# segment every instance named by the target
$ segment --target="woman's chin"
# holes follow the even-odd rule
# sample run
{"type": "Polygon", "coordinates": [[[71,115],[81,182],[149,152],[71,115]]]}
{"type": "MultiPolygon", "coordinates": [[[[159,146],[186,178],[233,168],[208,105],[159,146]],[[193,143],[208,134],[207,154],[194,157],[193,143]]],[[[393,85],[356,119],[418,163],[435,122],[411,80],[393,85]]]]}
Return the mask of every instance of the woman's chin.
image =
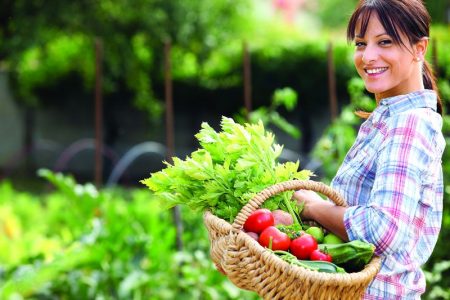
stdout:
{"type": "Polygon", "coordinates": [[[376,94],[384,93],[383,92],[387,89],[382,89],[384,88],[369,85],[365,85],[366,89],[369,93],[376,94]]]}

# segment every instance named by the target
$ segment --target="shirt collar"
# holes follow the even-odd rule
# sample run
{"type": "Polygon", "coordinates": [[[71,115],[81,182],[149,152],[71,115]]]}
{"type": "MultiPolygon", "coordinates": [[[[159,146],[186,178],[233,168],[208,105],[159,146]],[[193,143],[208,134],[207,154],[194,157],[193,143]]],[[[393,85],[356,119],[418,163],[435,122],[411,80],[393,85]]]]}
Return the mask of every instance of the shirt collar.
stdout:
{"type": "Polygon", "coordinates": [[[371,115],[373,123],[378,123],[381,118],[393,116],[411,109],[420,108],[430,108],[436,111],[437,109],[437,96],[435,91],[427,89],[423,89],[425,90],[416,91],[408,94],[395,96],[387,98],[381,100],[378,106],[371,115]]]}

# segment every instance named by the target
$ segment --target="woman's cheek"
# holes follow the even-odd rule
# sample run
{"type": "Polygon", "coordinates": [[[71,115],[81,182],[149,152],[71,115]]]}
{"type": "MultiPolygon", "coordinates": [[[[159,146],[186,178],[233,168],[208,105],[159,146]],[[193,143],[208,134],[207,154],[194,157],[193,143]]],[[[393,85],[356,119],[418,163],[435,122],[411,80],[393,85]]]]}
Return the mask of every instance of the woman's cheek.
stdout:
{"type": "Polygon", "coordinates": [[[363,67],[362,64],[362,54],[358,52],[354,54],[354,64],[357,71],[360,76],[363,77],[364,73],[363,67]]]}

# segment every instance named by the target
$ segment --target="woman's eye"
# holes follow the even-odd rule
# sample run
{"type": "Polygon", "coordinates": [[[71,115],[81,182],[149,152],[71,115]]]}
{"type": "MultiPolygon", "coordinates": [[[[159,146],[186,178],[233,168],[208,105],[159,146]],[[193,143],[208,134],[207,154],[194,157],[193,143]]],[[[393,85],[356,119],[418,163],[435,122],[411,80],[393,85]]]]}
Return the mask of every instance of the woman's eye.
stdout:
{"type": "Polygon", "coordinates": [[[365,46],[365,43],[360,41],[356,41],[355,44],[355,45],[357,48],[361,48],[361,47],[365,46]]]}
{"type": "Polygon", "coordinates": [[[390,40],[382,40],[378,43],[383,46],[387,45],[391,45],[392,43],[392,41],[390,40]]]}

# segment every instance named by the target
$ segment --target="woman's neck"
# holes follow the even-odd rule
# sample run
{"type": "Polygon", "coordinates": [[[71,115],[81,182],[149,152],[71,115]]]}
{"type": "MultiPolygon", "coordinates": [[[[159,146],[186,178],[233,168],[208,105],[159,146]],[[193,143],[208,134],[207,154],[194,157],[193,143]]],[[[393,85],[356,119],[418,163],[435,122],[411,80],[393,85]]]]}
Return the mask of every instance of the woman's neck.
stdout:
{"type": "Polygon", "coordinates": [[[424,89],[423,77],[422,72],[423,64],[418,64],[414,71],[412,76],[392,89],[379,93],[375,94],[375,97],[377,104],[383,99],[397,96],[404,95],[424,89]]]}

